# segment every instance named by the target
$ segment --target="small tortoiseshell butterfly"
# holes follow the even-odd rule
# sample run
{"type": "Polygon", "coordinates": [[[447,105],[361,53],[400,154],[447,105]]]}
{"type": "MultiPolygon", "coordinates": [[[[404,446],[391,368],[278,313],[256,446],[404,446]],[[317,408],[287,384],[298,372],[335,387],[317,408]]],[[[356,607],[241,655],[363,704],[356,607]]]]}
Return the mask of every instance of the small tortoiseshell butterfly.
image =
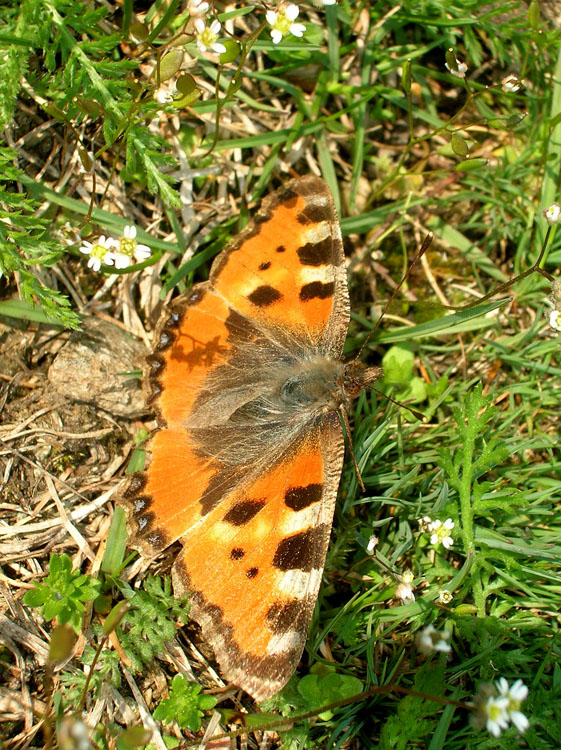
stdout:
{"type": "Polygon", "coordinates": [[[177,300],[160,330],[155,352],[148,358],[150,402],[156,410],[159,428],[151,440],[151,461],[146,471],[133,475],[123,496],[134,528],[132,544],[150,557],[179,539],[184,546],[172,569],[176,595],[192,592],[191,615],[212,647],[225,677],[260,702],[280,690],[295,670],[303,650],[322,575],[344,455],[341,411],[348,409],[350,400],[381,374],[381,369],[341,360],[350,314],[342,240],[333,200],[325,182],[313,176],[294,179],[265,200],[255,218],[213,261],[209,281],[194,286],[188,295],[177,300]]]}

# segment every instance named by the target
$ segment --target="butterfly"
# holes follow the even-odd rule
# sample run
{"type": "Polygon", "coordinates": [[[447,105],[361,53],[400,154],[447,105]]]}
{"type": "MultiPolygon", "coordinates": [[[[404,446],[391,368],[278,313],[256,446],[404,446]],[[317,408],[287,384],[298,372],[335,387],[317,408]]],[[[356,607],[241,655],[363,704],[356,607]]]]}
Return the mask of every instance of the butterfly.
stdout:
{"type": "Polygon", "coordinates": [[[351,315],[341,232],[332,196],[326,183],[313,175],[291,180],[265,200],[252,220],[214,260],[208,281],[194,286],[187,295],[177,299],[159,329],[155,351],[147,358],[149,401],[156,412],[158,427],[150,442],[151,462],[146,470],[132,475],[123,497],[132,527],[132,545],[150,558],[179,539],[183,547],[172,568],[175,595],[191,593],[191,614],[214,651],[224,677],[260,702],[278,692],[296,669],[304,647],[323,572],[344,456],[344,441],[341,415],[349,409],[351,400],[381,374],[381,368],[341,359],[351,315]]]}

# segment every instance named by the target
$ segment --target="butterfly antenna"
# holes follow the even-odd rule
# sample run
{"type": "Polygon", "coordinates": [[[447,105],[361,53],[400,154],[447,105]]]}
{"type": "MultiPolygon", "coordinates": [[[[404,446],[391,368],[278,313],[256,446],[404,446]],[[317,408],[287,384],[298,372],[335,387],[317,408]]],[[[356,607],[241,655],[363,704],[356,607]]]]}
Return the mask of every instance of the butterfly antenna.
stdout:
{"type": "Polygon", "coordinates": [[[421,246],[408,268],[406,272],[392,293],[385,305],[379,317],[374,326],[366,338],[358,353],[357,358],[359,358],[367,345],[370,339],[379,326],[384,316],[403,285],[410,275],[413,268],[418,263],[429,247],[433,239],[434,235],[431,231],[425,237],[421,246]]]}
{"type": "Polygon", "coordinates": [[[341,415],[345,428],[349,449],[353,462],[355,470],[362,492],[366,494],[366,490],[356,458],[353,448],[352,441],[352,434],[347,412],[343,406],[339,411],[341,415]]]}
{"type": "Polygon", "coordinates": [[[425,415],[418,411],[412,408],[405,403],[396,400],[379,390],[375,388],[371,388],[374,392],[394,404],[409,411],[411,414],[421,421],[425,419],[425,415]]]}

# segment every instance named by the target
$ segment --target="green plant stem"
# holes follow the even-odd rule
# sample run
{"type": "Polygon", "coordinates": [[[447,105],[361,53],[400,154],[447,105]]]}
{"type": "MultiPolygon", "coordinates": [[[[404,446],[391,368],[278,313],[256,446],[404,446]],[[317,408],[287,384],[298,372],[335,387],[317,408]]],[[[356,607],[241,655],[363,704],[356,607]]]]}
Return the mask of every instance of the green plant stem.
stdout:
{"type": "MultiPolygon", "coordinates": [[[[559,195],[561,176],[561,122],[557,121],[551,130],[547,142],[547,150],[544,154],[544,170],[542,187],[540,199],[540,203],[543,208],[547,208],[554,201],[558,199],[559,195]]],[[[552,74],[552,90],[551,107],[549,116],[552,121],[556,121],[561,108],[561,48],[560,46],[555,68],[552,74]]],[[[538,227],[538,239],[544,243],[544,224],[538,227]]]]}
{"type": "MultiPolygon", "coordinates": [[[[390,693],[395,693],[420,698],[443,705],[471,710],[472,705],[465,702],[439,696],[430,695],[393,684],[383,686],[378,686],[345,699],[337,701],[305,713],[289,716],[281,717],[277,720],[272,722],[265,722],[260,726],[244,727],[240,729],[216,735],[208,739],[215,740],[226,738],[234,738],[252,732],[261,730],[266,731],[272,729],[285,727],[291,724],[320,716],[328,711],[370,698],[375,695],[390,693]]],[[[181,750],[199,745],[200,739],[179,744],[175,750],[181,750]]],[[[238,715],[243,719],[244,714],[238,715]]]]}
{"type": "Polygon", "coordinates": [[[225,94],[221,99],[219,95],[220,90],[219,85],[220,80],[221,66],[219,68],[215,84],[216,98],[216,125],[213,140],[211,145],[201,158],[208,156],[215,148],[218,140],[219,130],[219,122],[221,111],[240,86],[240,78],[243,66],[253,46],[266,25],[266,21],[263,21],[257,30],[250,35],[247,41],[241,43],[242,49],[239,62],[236,71],[229,84],[225,94]]]}
{"type": "Polygon", "coordinates": [[[473,436],[470,432],[466,441],[463,446],[462,465],[462,473],[459,491],[461,522],[462,520],[462,534],[464,545],[464,549],[467,556],[474,548],[473,529],[472,488],[472,470],[474,446],[473,436]]]}
{"type": "Polygon", "coordinates": [[[86,679],[80,700],[80,703],[78,709],[79,712],[83,711],[90,682],[95,671],[95,667],[99,658],[108,639],[108,635],[105,635],[100,642],[96,651],[86,679]]]}
{"type": "Polygon", "coordinates": [[[483,297],[478,298],[475,302],[470,303],[460,306],[444,306],[445,309],[458,309],[465,310],[480,304],[493,297],[506,291],[520,281],[524,279],[532,274],[537,273],[545,278],[550,282],[555,281],[555,277],[543,269],[540,265],[544,259],[545,253],[549,246],[551,234],[552,226],[548,226],[543,242],[541,250],[535,262],[532,266],[508,281],[500,285],[483,297]]]}
{"type": "Polygon", "coordinates": [[[478,570],[476,574],[475,571],[473,577],[472,589],[475,605],[476,605],[479,617],[484,617],[486,613],[485,612],[485,597],[481,581],[481,576],[478,570]]]}
{"type": "Polygon", "coordinates": [[[152,30],[146,42],[151,43],[155,41],[163,30],[165,29],[176,14],[176,9],[179,3],[179,0],[171,0],[163,15],[156,26],[152,30]]]}

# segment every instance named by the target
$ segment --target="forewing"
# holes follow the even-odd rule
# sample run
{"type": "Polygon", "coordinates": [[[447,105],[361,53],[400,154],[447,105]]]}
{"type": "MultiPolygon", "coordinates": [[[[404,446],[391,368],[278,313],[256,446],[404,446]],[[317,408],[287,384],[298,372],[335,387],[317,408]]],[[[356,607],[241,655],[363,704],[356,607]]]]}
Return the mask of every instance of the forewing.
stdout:
{"type": "Polygon", "coordinates": [[[218,256],[212,268],[210,280],[215,291],[223,297],[233,309],[281,340],[297,341],[314,350],[336,357],[341,356],[350,317],[343,247],[339,223],[331,194],[325,182],[313,175],[294,179],[263,201],[262,207],[247,226],[218,256]]]}
{"type": "Polygon", "coordinates": [[[123,494],[123,501],[129,509],[133,533],[131,542],[149,556],[166,547],[194,526],[208,507],[212,507],[232,485],[234,478],[216,459],[202,454],[192,431],[188,429],[188,422],[209,377],[230,360],[242,340],[248,345],[257,334],[250,324],[232,312],[225,301],[213,292],[208,284],[199,284],[188,296],[178,300],[159,332],[154,354],[148,358],[148,376],[149,402],[156,411],[160,428],[149,443],[150,463],[147,469],[132,476],[123,494]]]}

